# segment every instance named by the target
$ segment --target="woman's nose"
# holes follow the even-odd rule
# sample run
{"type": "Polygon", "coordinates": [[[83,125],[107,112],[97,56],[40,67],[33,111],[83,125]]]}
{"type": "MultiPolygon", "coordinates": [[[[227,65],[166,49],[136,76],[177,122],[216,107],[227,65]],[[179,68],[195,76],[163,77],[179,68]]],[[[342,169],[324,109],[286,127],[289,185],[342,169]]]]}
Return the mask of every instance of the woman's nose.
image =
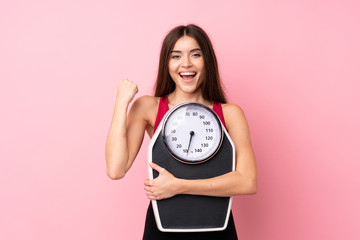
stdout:
{"type": "Polygon", "coordinates": [[[185,67],[188,67],[192,65],[192,63],[190,57],[184,57],[183,59],[183,63],[181,64],[185,67]]]}

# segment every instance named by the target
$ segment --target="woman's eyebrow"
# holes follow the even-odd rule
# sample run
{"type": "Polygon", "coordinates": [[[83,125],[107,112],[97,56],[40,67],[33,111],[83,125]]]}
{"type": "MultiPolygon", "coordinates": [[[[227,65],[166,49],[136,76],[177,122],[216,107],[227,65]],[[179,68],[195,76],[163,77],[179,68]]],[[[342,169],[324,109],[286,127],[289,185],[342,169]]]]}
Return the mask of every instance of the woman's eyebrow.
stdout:
{"type": "Polygon", "coordinates": [[[196,48],[194,49],[193,49],[189,52],[200,51],[202,50],[200,48],[196,48]]]}
{"type": "MultiPolygon", "coordinates": [[[[196,48],[191,50],[189,51],[191,52],[198,51],[202,51],[201,50],[200,48],[196,48]]],[[[182,53],[182,51],[178,50],[175,50],[171,51],[171,53],[182,53]]]]}

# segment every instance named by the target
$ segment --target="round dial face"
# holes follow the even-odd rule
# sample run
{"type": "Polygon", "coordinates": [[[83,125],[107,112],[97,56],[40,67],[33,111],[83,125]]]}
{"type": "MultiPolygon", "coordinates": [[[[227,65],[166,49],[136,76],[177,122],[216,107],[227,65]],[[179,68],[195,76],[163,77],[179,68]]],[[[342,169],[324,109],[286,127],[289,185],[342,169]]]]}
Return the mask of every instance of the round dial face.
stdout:
{"type": "Polygon", "coordinates": [[[215,112],[202,104],[190,102],[192,103],[185,103],[178,105],[171,110],[167,116],[163,125],[162,132],[162,136],[165,144],[169,152],[178,160],[185,163],[195,164],[204,162],[211,158],[218,150],[221,145],[223,137],[223,130],[219,119],[215,112]]]}

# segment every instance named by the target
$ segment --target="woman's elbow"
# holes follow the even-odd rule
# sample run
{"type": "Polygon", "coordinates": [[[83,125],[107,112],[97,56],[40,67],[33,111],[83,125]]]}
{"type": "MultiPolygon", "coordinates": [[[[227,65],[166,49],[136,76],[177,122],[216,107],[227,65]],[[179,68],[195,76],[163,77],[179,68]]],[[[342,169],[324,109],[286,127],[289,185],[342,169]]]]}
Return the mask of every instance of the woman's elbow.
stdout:
{"type": "Polygon", "coordinates": [[[248,194],[251,195],[253,195],[257,193],[257,184],[251,184],[253,185],[249,186],[248,190],[248,194]]]}
{"type": "Polygon", "coordinates": [[[247,186],[247,194],[249,195],[253,195],[257,193],[257,181],[255,180],[250,180],[247,186]]]}
{"type": "Polygon", "coordinates": [[[233,195],[253,195],[257,193],[257,184],[256,180],[248,180],[250,181],[246,181],[246,183],[238,186],[235,194],[233,195]]]}
{"type": "Polygon", "coordinates": [[[113,180],[118,180],[124,178],[126,174],[126,172],[112,171],[108,169],[107,170],[106,172],[108,177],[113,180]]]}

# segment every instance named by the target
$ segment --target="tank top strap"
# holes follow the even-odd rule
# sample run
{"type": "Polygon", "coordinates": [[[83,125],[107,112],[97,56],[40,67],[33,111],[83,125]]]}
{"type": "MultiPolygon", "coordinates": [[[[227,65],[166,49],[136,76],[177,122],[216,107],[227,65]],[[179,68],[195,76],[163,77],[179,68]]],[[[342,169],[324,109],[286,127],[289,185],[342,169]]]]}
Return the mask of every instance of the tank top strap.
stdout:
{"type": "Polygon", "coordinates": [[[226,126],[224,116],[223,114],[222,107],[221,103],[215,102],[213,105],[213,110],[218,116],[225,128],[226,128],[226,126]]]}
{"type": "Polygon", "coordinates": [[[165,115],[169,109],[168,103],[168,99],[167,96],[162,96],[164,97],[160,97],[158,111],[155,124],[154,127],[154,132],[155,132],[160,123],[162,119],[165,115]]]}

